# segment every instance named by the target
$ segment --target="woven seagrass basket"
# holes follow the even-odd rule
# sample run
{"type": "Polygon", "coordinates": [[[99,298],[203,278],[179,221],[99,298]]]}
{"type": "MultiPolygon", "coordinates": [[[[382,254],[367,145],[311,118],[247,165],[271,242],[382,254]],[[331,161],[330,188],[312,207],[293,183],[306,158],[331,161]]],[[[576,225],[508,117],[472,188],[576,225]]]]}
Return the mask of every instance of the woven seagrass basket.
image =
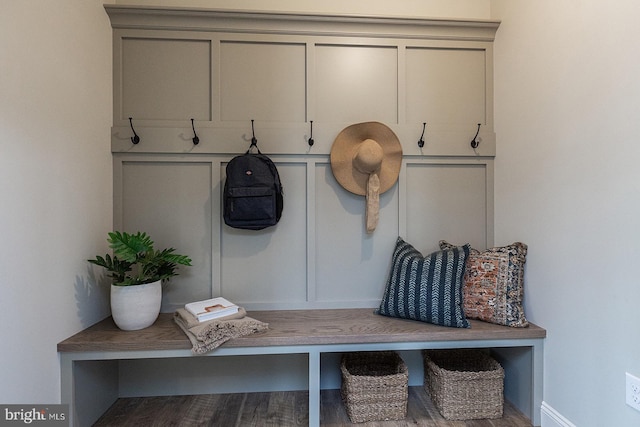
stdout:
{"type": "Polygon", "coordinates": [[[341,365],[342,379],[341,394],[348,415],[351,421],[356,423],[370,421],[397,420],[406,418],[408,395],[408,369],[401,357],[396,352],[360,352],[343,354],[341,365]]]}
{"type": "Polygon", "coordinates": [[[481,350],[425,350],[423,354],[425,379],[425,387],[429,393],[433,403],[445,419],[452,420],[493,419],[502,417],[504,398],[503,394],[504,380],[504,370],[498,362],[481,350]]]}

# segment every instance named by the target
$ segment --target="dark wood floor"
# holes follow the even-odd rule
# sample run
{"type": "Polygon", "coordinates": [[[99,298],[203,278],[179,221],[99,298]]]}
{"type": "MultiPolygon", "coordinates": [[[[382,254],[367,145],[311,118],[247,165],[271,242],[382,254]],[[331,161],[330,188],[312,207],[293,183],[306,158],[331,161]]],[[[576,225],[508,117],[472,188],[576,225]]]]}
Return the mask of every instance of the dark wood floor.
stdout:
{"type": "MultiPolygon", "coordinates": [[[[308,425],[308,391],[292,392],[250,393],[138,398],[121,398],[93,425],[99,427],[110,426],[119,427],[174,426],[214,426],[219,427],[272,426],[276,427],[308,425]]],[[[410,387],[408,404],[407,417],[400,421],[382,421],[353,424],[364,427],[392,427],[411,426],[434,427],[531,427],[529,420],[509,404],[505,403],[504,418],[493,420],[447,421],[436,411],[423,387],[410,387]]],[[[351,425],[341,400],[339,390],[323,390],[321,394],[321,425],[328,427],[351,425]]]]}

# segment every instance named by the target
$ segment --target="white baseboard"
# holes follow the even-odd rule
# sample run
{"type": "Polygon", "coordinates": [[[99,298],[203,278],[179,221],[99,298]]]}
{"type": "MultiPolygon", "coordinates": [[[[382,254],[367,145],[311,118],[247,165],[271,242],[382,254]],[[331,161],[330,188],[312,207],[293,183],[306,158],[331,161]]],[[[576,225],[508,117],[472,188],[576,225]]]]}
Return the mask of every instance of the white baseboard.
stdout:
{"type": "Polygon", "coordinates": [[[543,402],[541,408],[541,427],[577,427],[558,412],[553,408],[545,402],[543,402]]]}

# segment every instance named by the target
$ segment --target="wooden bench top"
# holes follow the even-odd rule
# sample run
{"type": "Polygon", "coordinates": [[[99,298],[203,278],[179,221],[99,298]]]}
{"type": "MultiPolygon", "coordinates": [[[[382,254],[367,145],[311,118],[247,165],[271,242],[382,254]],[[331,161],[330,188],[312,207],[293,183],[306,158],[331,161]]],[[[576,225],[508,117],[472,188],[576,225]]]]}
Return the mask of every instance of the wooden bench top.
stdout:
{"type": "MultiPolygon", "coordinates": [[[[416,321],[397,319],[374,314],[374,309],[342,309],[254,311],[248,312],[248,316],[269,323],[269,330],[228,341],[223,347],[247,347],[344,344],[382,343],[436,341],[499,340],[536,339],[546,338],[546,330],[533,324],[526,328],[512,328],[474,320],[470,320],[471,328],[454,328],[438,326],[416,321]]],[[[116,351],[191,349],[191,344],[187,337],[173,320],[173,313],[162,313],[153,325],[145,329],[137,331],[123,331],[118,329],[110,317],[70,337],[57,345],[58,352],[116,351]]]]}

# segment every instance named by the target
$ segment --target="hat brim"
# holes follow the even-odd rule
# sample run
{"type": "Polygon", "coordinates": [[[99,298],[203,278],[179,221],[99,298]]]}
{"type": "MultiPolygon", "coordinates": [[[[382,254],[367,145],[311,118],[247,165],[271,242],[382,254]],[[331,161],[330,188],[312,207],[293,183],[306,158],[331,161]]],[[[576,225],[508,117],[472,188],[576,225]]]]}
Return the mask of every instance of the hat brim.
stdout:
{"type": "Polygon", "coordinates": [[[360,144],[367,139],[375,140],[382,148],[384,154],[378,175],[380,182],[380,195],[390,189],[397,181],[402,161],[402,149],[399,139],[389,127],[379,122],[365,122],[348,126],[340,132],[334,141],[330,155],[331,166],[334,176],[343,188],[357,195],[366,195],[369,175],[358,170],[353,166],[353,158],[360,144]]]}

